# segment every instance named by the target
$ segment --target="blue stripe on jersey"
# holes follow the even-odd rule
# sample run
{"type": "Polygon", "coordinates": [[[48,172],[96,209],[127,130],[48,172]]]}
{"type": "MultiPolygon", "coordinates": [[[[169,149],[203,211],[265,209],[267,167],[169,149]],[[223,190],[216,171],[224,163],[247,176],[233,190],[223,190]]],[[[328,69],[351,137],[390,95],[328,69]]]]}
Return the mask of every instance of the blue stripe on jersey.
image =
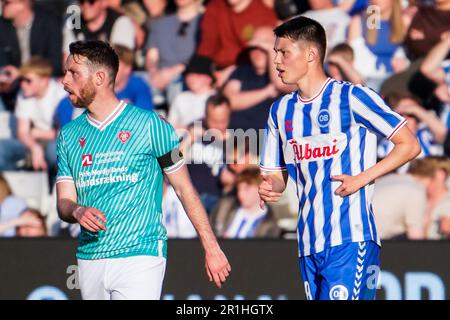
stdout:
{"type": "MultiPolygon", "coordinates": [[[[393,114],[389,114],[381,108],[378,105],[369,95],[360,88],[356,86],[354,86],[352,91],[351,94],[356,98],[365,106],[372,111],[376,113],[381,116],[382,119],[388,123],[391,127],[395,128],[399,123],[399,119],[395,116],[393,114]]],[[[378,95],[379,94],[372,90],[371,91],[378,96],[378,95]]]]}
{"type": "MultiPolygon", "coordinates": [[[[366,198],[366,191],[365,187],[364,187],[360,189],[360,198],[361,214],[364,233],[368,231],[369,229],[371,234],[372,233],[371,229],[369,226],[369,220],[368,215],[370,214],[367,209],[366,198]]],[[[361,172],[363,172],[365,167],[364,159],[365,149],[366,129],[364,128],[359,128],[360,142],[361,157],[360,160],[360,168],[361,172]]]]}
{"type": "Polygon", "coordinates": [[[313,204],[316,196],[317,192],[315,185],[315,178],[318,170],[318,166],[317,162],[309,162],[308,167],[310,175],[311,183],[311,189],[308,195],[308,197],[310,204],[310,209],[307,216],[307,222],[309,231],[310,239],[310,253],[313,254],[316,252],[315,245],[316,240],[315,223],[315,212],[313,204]]]}
{"type": "MultiPolygon", "coordinates": [[[[341,90],[340,100],[341,126],[341,131],[346,134],[347,138],[347,145],[341,156],[341,174],[351,175],[350,143],[351,137],[350,131],[351,121],[350,110],[349,97],[349,93],[350,85],[344,85],[341,90]]],[[[344,197],[340,209],[341,239],[344,240],[344,236],[350,234],[351,230],[350,228],[349,215],[349,197],[344,197]]]]}
{"type": "MultiPolygon", "coordinates": [[[[324,230],[323,228],[325,240],[324,247],[326,248],[331,245],[331,215],[333,211],[333,203],[332,194],[331,183],[323,183],[322,186],[323,197],[324,219],[324,230]]],[[[329,159],[324,161],[324,180],[331,179],[331,166],[333,162],[333,159],[329,159]]]]}
{"type": "Polygon", "coordinates": [[[311,136],[312,130],[311,117],[310,112],[311,114],[312,104],[310,103],[303,105],[303,137],[306,137],[311,136]]]}
{"type": "Polygon", "coordinates": [[[349,101],[349,90],[350,86],[348,85],[344,85],[341,90],[340,99],[341,130],[345,133],[346,132],[350,129],[351,123],[351,117],[349,101]]]}
{"type": "Polygon", "coordinates": [[[359,123],[360,123],[373,132],[382,137],[383,137],[387,136],[384,134],[377,128],[371,123],[354,111],[353,110],[353,114],[356,122],[359,123]]]}
{"type": "Polygon", "coordinates": [[[276,129],[279,129],[277,121],[277,112],[279,108],[282,98],[281,98],[277,100],[273,103],[271,110],[270,115],[272,118],[272,120],[276,129]]]}
{"type": "MultiPolygon", "coordinates": [[[[311,206],[309,211],[307,215],[306,221],[308,226],[310,238],[310,247],[311,253],[315,253],[315,244],[316,238],[314,224],[314,216],[315,214],[313,204],[317,191],[315,185],[315,178],[318,168],[317,162],[308,162],[309,179],[311,180],[311,187],[310,191],[307,196],[309,200],[311,206]]],[[[310,103],[303,106],[303,137],[311,136],[312,132],[311,116],[312,104],[310,103]]]]}
{"type": "Polygon", "coordinates": [[[374,214],[373,211],[372,204],[370,204],[369,210],[370,214],[369,217],[373,232],[373,239],[374,241],[378,241],[378,237],[377,230],[375,226],[374,214]]]}
{"type": "MultiPolygon", "coordinates": [[[[320,108],[319,115],[324,110],[328,111],[329,109],[331,98],[331,93],[334,86],[334,83],[330,83],[326,88],[323,94],[323,97],[322,102],[320,108]]],[[[330,121],[328,121],[328,125],[323,127],[320,127],[321,134],[328,134],[329,132],[329,127],[330,121]]]]}
{"type": "MultiPolygon", "coordinates": [[[[302,194],[300,200],[299,205],[298,226],[297,226],[299,233],[298,238],[298,242],[301,256],[305,255],[304,254],[304,244],[302,239],[305,228],[305,223],[304,223],[302,214],[306,199],[306,195],[304,191],[305,190],[302,190],[302,194]]],[[[305,186],[306,182],[305,178],[301,170],[300,164],[297,164],[297,167],[298,177],[302,186],[305,186]]],[[[297,184],[297,194],[298,192],[298,181],[297,184]]]]}
{"type": "MultiPolygon", "coordinates": [[[[342,203],[340,208],[340,212],[341,216],[340,217],[341,228],[342,240],[344,241],[348,239],[344,238],[348,235],[351,235],[350,220],[349,207],[350,205],[349,200],[349,196],[345,196],[342,203]]],[[[351,135],[350,131],[346,131],[347,141],[347,145],[341,156],[341,165],[342,169],[341,171],[343,175],[351,175],[351,170],[350,147],[351,135]]]]}
{"type": "MultiPolygon", "coordinates": [[[[290,121],[291,122],[291,126],[292,128],[293,115],[294,115],[296,99],[296,95],[294,94],[292,98],[288,101],[284,120],[286,126],[286,122],[290,121]]],[[[296,179],[295,169],[295,165],[287,165],[288,173],[293,179],[296,179]]],[[[286,134],[286,139],[287,141],[292,139],[293,137],[293,132],[291,131],[285,130],[286,134]]],[[[283,151],[284,150],[280,149],[279,151],[280,155],[283,151]]],[[[298,185],[297,188],[298,190],[298,185]]]]}

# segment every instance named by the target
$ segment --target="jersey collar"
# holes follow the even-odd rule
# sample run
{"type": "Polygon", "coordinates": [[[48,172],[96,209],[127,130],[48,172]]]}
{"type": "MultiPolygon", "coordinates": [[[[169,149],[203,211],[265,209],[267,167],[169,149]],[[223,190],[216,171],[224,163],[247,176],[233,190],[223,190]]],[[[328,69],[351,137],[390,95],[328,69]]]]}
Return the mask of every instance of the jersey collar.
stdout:
{"type": "Polygon", "coordinates": [[[118,105],[110,115],[102,122],[99,121],[95,119],[88,113],[87,114],[87,121],[93,126],[99,130],[102,131],[110,124],[122,113],[126,106],[126,103],[122,100],[121,99],[118,105]]]}
{"type": "Polygon", "coordinates": [[[322,94],[324,90],[331,81],[332,80],[329,76],[323,84],[321,88],[314,96],[309,99],[302,99],[302,98],[299,92],[298,92],[297,96],[299,101],[303,103],[304,104],[312,102],[314,100],[322,94]]]}

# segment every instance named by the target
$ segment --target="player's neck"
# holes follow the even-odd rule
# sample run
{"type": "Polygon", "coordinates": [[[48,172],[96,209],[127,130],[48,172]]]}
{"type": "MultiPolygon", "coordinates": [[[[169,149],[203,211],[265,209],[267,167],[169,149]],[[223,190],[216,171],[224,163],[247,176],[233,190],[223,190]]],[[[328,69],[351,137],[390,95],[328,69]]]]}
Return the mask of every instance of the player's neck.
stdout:
{"type": "Polygon", "coordinates": [[[312,98],[316,96],[320,91],[328,78],[323,71],[319,71],[314,73],[311,73],[299,80],[297,83],[298,88],[302,99],[307,100],[312,98]]]}
{"type": "Polygon", "coordinates": [[[120,102],[114,94],[106,94],[102,95],[97,95],[94,100],[87,108],[91,117],[100,122],[103,122],[117,107],[120,102]]]}

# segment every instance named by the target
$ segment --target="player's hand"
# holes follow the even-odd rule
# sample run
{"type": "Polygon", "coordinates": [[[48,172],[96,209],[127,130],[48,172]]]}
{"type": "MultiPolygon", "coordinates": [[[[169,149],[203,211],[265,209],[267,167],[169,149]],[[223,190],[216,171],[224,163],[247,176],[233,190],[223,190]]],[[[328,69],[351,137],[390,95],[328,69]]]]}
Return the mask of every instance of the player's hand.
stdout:
{"type": "Polygon", "coordinates": [[[225,255],[218,245],[216,249],[206,251],[205,260],[205,268],[210,282],[214,282],[219,289],[225,281],[231,271],[231,267],[225,255]]]}
{"type": "Polygon", "coordinates": [[[350,195],[354,193],[367,184],[362,180],[360,176],[338,175],[331,177],[332,181],[339,181],[343,183],[336,189],[335,194],[340,196],[343,197],[350,195]]]}
{"type": "Polygon", "coordinates": [[[262,175],[263,182],[260,184],[259,189],[259,193],[261,200],[261,201],[260,205],[263,210],[264,207],[264,202],[276,202],[281,198],[282,194],[278,192],[274,191],[274,183],[273,178],[269,175],[262,175]]]}
{"type": "Polygon", "coordinates": [[[104,213],[94,208],[88,207],[81,207],[81,206],[74,210],[73,214],[74,218],[78,221],[81,226],[88,230],[92,232],[97,232],[101,230],[106,230],[105,224],[107,223],[104,213]]]}

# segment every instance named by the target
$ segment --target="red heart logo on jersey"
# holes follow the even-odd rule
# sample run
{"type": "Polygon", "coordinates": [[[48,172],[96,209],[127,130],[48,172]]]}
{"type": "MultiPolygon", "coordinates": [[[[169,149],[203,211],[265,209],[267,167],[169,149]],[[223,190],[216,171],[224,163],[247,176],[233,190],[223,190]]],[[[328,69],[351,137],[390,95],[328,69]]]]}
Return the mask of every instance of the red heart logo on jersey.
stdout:
{"type": "Polygon", "coordinates": [[[85,143],[85,138],[83,137],[84,138],[80,138],[79,143],[82,148],[84,147],[85,143]]]}
{"type": "Polygon", "coordinates": [[[124,144],[131,136],[132,135],[128,132],[120,132],[118,136],[118,137],[124,144]]]}

